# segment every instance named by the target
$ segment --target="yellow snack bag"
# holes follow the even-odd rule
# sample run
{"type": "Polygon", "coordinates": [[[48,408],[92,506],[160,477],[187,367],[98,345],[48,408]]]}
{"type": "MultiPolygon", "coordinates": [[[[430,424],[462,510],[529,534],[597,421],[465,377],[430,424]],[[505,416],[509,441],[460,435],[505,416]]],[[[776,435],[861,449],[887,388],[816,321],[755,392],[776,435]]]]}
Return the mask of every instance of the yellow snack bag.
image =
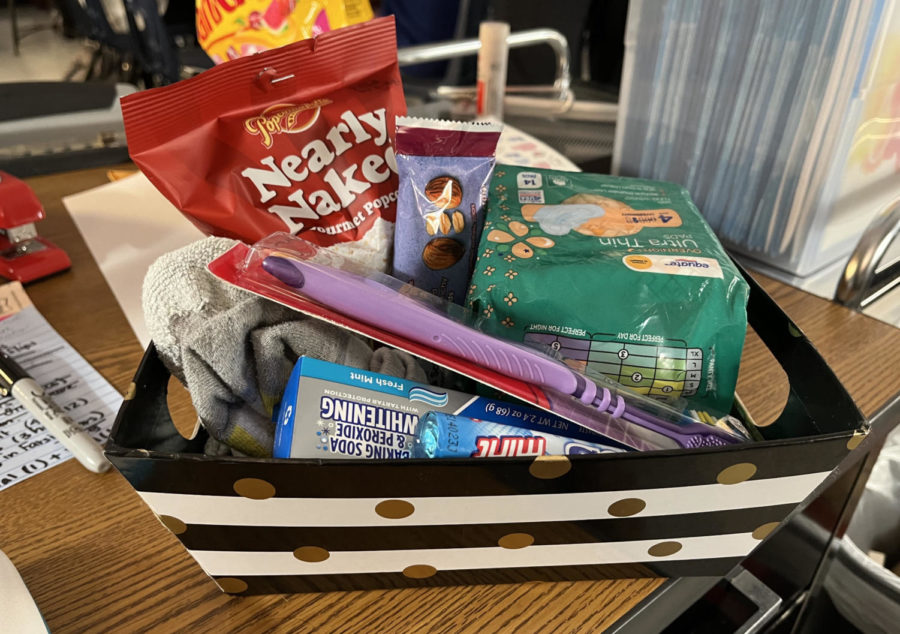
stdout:
{"type": "Polygon", "coordinates": [[[196,0],[196,23],[199,43],[216,64],[278,47],[293,42],[310,38],[321,33],[368,20],[374,16],[369,0],[196,0]]]}

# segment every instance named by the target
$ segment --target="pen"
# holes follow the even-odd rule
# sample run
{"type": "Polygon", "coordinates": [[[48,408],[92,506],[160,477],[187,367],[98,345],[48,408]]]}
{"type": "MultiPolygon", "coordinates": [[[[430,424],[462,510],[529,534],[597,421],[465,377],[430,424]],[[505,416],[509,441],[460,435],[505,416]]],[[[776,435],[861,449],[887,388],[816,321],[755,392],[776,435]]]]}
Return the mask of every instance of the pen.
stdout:
{"type": "Polygon", "coordinates": [[[0,397],[12,396],[70,451],[85,468],[96,473],[101,473],[107,470],[110,466],[103,453],[103,448],[80,426],[46,395],[40,384],[30,377],[18,363],[4,353],[0,352],[0,397]]]}

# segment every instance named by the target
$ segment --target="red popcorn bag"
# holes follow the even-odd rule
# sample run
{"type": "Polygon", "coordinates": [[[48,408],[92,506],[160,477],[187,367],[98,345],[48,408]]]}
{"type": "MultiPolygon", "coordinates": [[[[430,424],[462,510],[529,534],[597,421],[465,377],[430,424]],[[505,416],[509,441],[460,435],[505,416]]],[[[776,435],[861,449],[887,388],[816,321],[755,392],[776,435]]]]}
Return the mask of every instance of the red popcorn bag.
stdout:
{"type": "Polygon", "coordinates": [[[393,144],[395,116],[406,113],[397,60],[394,20],[389,17],[325,33],[316,37],[218,66],[193,78],[172,85],[130,95],[121,101],[130,155],[156,187],[203,232],[253,242],[277,231],[286,231],[382,270],[388,269],[395,216],[398,181],[393,144]]]}

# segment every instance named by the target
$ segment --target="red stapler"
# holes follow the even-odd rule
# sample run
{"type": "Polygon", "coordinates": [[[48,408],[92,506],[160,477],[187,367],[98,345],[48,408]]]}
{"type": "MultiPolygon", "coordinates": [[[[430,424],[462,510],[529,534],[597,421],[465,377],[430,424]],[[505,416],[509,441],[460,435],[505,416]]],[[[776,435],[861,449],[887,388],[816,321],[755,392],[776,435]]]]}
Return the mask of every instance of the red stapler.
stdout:
{"type": "Polygon", "coordinates": [[[71,264],[69,257],[61,248],[37,234],[35,223],[45,217],[42,205],[32,190],[22,181],[0,170],[0,275],[8,279],[20,281],[26,283],[69,268],[71,264]]]}

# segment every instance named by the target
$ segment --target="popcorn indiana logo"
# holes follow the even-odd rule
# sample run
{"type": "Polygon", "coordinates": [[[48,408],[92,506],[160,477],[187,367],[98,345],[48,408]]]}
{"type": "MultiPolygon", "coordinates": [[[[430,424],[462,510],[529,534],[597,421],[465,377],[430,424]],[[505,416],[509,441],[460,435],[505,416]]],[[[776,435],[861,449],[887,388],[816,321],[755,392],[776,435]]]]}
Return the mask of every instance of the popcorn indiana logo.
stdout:
{"type": "Polygon", "coordinates": [[[282,133],[295,134],[308,129],[317,119],[322,106],[332,103],[327,99],[319,99],[302,105],[288,104],[277,104],[269,107],[259,115],[244,120],[244,127],[250,134],[260,136],[262,144],[267,148],[272,147],[274,135],[282,133]]]}
{"type": "Polygon", "coordinates": [[[546,438],[538,437],[504,436],[500,437],[492,436],[481,436],[476,438],[476,450],[471,456],[476,457],[502,457],[525,456],[539,456],[544,455],[546,447],[546,438]]]}

